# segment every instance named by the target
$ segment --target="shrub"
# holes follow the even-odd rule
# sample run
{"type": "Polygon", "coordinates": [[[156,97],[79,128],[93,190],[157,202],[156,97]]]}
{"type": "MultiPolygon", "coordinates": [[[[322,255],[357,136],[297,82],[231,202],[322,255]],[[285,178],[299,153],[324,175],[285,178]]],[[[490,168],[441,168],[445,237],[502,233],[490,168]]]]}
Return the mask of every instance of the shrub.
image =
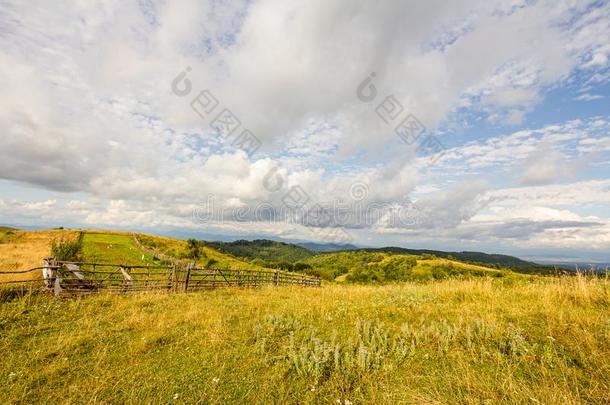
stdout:
{"type": "Polygon", "coordinates": [[[290,271],[290,272],[294,271],[294,266],[290,263],[285,261],[282,261],[278,262],[269,262],[268,267],[281,270],[290,271]]]}
{"type": "Polygon", "coordinates": [[[61,261],[79,261],[80,253],[82,246],[80,239],[77,240],[55,239],[51,241],[51,254],[54,259],[61,261]]]}
{"type": "Polygon", "coordinates": [[[306,263],[298,262],[293,265],[293,270],[296,271],[304,271],[312,269],[312,266],[306,263]]]}
{"type": "Polygon", "coordinates": [[[201,254],[200,249],[200,244],[197,240],[193,239],[188,239],[187,242],[187,249],[186,258],[192,259],[196,260],[200,258],[201,254]]]}

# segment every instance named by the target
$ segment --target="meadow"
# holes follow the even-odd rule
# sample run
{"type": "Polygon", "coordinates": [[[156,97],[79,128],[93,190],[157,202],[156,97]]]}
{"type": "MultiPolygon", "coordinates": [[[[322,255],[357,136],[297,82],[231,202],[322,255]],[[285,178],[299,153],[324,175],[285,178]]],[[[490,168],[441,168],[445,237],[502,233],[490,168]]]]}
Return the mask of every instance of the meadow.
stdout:
{"type": "Polygon", "coordinates": [[[26,231],[10,228],[0,227],[0,282],[5,280],[14,279],[20,279],[27,280],[40,277],[40,273],[26,273],[22,275],[3,275],[2,270],[8,271],[19,270],[23,270],[41,266],[45,257],[49,256],[50,252],[50,245],[53,240],[65,239],[66,240],[74,240],[79,236],[77,231],[58,229],[54,230],[26,231]]]}
{"type": "Polygon", "coordinates": [[[560,278],[502,279],[484,278],[373,286],[328,284],[321,288],[221,289],[204,293],[178,294],[100,295],[85,299],[64,300],[33,294],[0,304],[0,379],[0,403],[352,403],[606,403],[610,402],[610,281],[580,276],[560,278]]]}
{"type": "MultiPolygon", "coordinates": [[[[556,277],[529,275],[426,255],[419,256],[373,252],[340,252],[310,256],[303,261],[325,278],[322,288],[285,287],[249,289],[228,288],[196,293],[146,293],[127,295],[101,294],[79,299],[61,299],[24,287],[0,292],[0,403],[339,403],[344,405],[366,403],[491,403],[610,403],[610,279],[583,275],[556,277]]],[[[169,259],[227,268],[257,268],[256,260],[230,255],[199,242],[120,232],[85,231],[78,256],[81,260],[133,264],[160,264],[169,259]]],[[[37,257],[48,256],[53,239],[76,240],[80,232],[63,230],[29,232],[5,229],[0,230],[0,263],[15,268],[39,265],[37,257]]]]}

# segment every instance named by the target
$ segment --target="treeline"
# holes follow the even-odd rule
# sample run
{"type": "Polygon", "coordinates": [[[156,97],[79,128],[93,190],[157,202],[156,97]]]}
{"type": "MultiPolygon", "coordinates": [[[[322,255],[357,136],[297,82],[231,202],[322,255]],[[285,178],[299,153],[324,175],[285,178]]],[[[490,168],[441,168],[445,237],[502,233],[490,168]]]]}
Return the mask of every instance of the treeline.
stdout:
{"type": "Polygon", "coordinates": [[[300,262],[292,263],[285,261],[266,261],[262,259],[257,258],[250,261],[251,263],[259,266],[292,272],[294,271],[299,272],[305,272],[312,269],[312,266],[306,263],[300,262]]]}

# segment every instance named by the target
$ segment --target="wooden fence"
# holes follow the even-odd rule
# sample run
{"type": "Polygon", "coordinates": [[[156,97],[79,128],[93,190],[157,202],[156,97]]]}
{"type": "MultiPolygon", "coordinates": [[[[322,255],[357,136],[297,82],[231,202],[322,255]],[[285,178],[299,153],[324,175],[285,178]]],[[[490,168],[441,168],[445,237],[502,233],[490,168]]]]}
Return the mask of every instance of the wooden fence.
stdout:
{"type": "Polygon", "coordinates": [[[154,290],[180,292],[198,291],[222,287],[248,287],[296,285],[306,287],[319,287],[322,281],[318,277],[275,270],[250,270],[198,268],[193,265],[181,266],[177,265],[165,266],[124,265],[118,264],[56,261],[52,259],[45,259],[45,266],[13,273],[18,274],[42,270],[42,280],[7,281],[0,284],[41,283],[44,288],[61,297],[84,295],[106,291],[123,293],[154,290]]]}

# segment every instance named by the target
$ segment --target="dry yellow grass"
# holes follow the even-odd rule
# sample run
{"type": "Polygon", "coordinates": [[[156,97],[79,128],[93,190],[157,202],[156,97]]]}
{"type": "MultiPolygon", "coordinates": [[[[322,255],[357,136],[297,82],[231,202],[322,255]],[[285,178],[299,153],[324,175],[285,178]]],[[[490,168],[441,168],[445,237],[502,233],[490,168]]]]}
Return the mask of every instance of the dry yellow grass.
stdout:
{"type": "Polygon", "coordinates": [[[12,231],[1,231],[5,238],[0,245],[0,281],[13,280],[28,280],[40,278],[41,274],[37,272],[13,275],[3,275],[2,272],[8,271],[23,270],[36,267],[41,266],[43,258],[49,256],[51,240],[59,238],[73,239],[78,237],[78,231],[68,230],[51,230],[31,231],[16,230],[12,231]],[[7,236],[8,232],[12,233],[7,236]]]}
{"type": "Polygon", "coordinates": [[[28,295],[0,304],[0,403],[205,403],[366,404],[609,404],[610,398],[610,287],[608,279],[573,277],[486,278],[397,284],[381,286],[328,285],[319,289],[290,288],[228,289],[186,294],[101,295],[79,300],[57,300],[45,295],[28,295]]]}

